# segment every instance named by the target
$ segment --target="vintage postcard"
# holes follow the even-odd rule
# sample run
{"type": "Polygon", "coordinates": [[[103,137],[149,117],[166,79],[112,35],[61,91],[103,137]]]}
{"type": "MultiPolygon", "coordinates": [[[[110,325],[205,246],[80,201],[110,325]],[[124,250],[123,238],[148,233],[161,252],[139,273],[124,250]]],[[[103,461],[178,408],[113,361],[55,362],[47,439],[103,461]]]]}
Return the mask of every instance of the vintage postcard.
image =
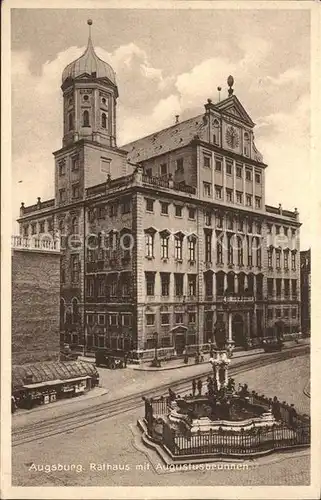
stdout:
{"type": "Polygon", "coordinates": [[[196,2],[24,2],[2,2],[2,122],[3,126],[2,189],[2,443],[1,494],[3,499],[28,498],[320,498],[320,418],[318,305],[320,205],[319,201],[320,169],[320,2],[196,2]]]}

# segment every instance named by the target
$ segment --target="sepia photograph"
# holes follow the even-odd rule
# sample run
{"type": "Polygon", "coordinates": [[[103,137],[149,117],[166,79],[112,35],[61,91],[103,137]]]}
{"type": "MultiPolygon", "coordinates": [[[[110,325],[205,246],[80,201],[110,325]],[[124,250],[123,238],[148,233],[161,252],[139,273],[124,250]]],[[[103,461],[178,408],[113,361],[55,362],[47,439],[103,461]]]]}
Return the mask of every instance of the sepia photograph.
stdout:
{"type": "MultiPolygon", "coordinates": [[[[313,440],[311,381],[312,330],[311,309],[311,259],[315,238],[316,189],[311,145],[313,96],[313,16],[321,14],[314,2],[221,2],[105,3],[94,7],[82,1],[70,5],[4,4],[8,65],[3,100],[11,117],[8,129],[8,183],[1,183],[11,207],[3,204],[8,232],[7,264],[8,274],[5,340],[8,347],[3,357],[7,390],[2,398],[9,411],[5,423],[8,446],[1,454],[8,474],[2,472],[3,498],[104,498],[206,498],[319,498],[313,489],[311,448],[319,443],[313,440]],[[91,494],[83,488],[102,487],[91,494]]],[[[321,416],[315,412],[317,427],[321,416]]]]}

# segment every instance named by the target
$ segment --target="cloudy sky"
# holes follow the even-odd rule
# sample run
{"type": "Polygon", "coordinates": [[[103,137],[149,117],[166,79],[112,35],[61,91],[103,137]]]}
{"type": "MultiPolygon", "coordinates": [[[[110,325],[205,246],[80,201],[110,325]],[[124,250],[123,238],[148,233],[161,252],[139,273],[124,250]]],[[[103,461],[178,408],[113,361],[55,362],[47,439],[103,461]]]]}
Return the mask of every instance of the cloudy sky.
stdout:
{"type": "Polygon", "coordinates": [[[175,115],[180,114],[182,120],[202,112],[207,98],[217,99],[217,85],[222,87],[222,97],[226,97],[226,78],[231,73],[235,80],[234,91],[256,124],[255,130],[256,144],[269,166],[266,172],[266,203],[272,204],[282,203],[284,208],[291,209],[298,207],[303,224],[301,232],[301,248],[308,248],[311,240],[311,225],[309,201],[307,194],[310,184],[310,23],[309,10],[150,10],[106,9],[102,10],[14,9],[12,13],[12,163],[13,217],[18,217],[20,202],[34,204],[38,195],[43,199],[54,197],[52,152],[60,148],[62,143],[62,112],[61,73],[67,64],[81,55],[87,43],[87,18],[93,19],[92,39],[98,55],[112,64],[116,72],[120,97],[118,101],[118,146],[174,123],[175,115]]]}

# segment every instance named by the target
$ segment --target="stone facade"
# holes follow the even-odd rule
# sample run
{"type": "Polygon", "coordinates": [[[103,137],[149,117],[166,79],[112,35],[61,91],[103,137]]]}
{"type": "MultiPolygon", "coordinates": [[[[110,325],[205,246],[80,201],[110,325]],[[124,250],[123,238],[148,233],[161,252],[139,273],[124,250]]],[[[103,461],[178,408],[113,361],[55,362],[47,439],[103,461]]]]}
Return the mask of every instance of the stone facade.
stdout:
{"type": "Polygon", "coordinates": [[[305,335],[310,335],[311,325],[311,249],[300,252],[300,258],[301,280],[301,311],[302,333],[305,335]]]}
{"type": "Polygon", "coordinates": [[[12,251],[12,365],[19,365],[32,362],[52,360],[57,360],[59,356],[59,311],[60,289],[60,257],[59,252],[14,247],[12,251]]]}

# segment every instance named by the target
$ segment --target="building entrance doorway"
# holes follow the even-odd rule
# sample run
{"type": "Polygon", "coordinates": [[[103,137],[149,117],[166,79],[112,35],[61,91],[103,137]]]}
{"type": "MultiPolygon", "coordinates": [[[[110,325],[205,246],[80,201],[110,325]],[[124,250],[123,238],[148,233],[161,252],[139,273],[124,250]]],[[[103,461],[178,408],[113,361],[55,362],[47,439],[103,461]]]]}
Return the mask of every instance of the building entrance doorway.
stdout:
{"type": "Polygon", "coordinates": [[[232,320],[232,333],[233,339],[235,342],[235,346],[243,346],[245,341],[244,321],[242,315],[238,314],[234,314],[232,320]]]}
{"type": "Polygon", "coordinates": [[[186,344],[186,328],[184,327],[178,327],[173,330],[174,344],[177,355],[181,355],[183,352],[185,348],[186,344]]]}

